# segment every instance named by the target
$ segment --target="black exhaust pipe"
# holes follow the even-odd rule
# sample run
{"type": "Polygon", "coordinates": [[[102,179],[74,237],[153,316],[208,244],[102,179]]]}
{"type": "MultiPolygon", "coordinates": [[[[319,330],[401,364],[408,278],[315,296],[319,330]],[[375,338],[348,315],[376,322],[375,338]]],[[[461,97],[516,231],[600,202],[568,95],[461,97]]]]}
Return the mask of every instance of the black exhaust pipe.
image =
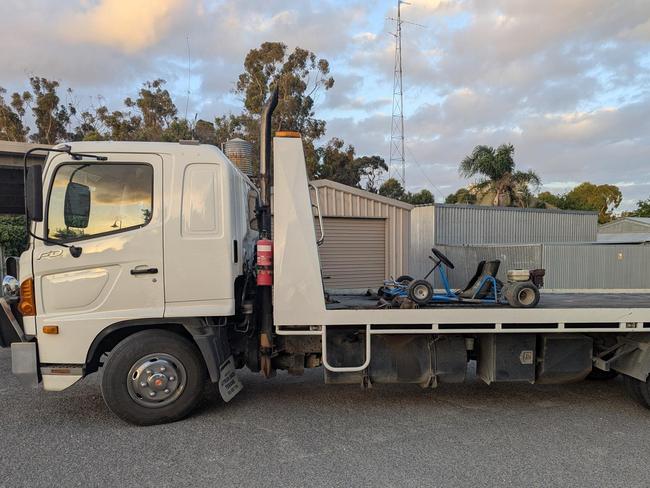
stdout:
{"type": "Polygon", "coordinates": [[[274,111],[278,104],[278,89],[274,88],[262,111],[260,129],[260,164],[259,168],[260,182],[260,196],[261,202],[260,217],[260,238],[270,238],[271,234],[270,196],[271,169],[270,167],[271,157],[271,148],[272,116],[274,111]]]}

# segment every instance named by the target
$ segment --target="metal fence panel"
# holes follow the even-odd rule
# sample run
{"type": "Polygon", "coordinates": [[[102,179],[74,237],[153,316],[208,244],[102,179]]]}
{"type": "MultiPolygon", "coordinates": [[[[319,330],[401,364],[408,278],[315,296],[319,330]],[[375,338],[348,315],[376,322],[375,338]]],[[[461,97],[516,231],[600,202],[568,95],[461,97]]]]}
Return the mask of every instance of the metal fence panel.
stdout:
{"type": "MultiPolygon", "coordinates": [[[[531,244],[527,245],[459,246],[436,246],[455,263],[455,270],[448,270],[451,288],[463,288],[475,272],[477,264],[482,260],[499,259],[502,263],[497,277],[505,282],[507,269],[527,269],[542,268],[546,269],[545,290],[650,290],[650,245],[568,244],[531,244]]],[[[431,261],[425,256],[420,255],[420,269],[427,269],[422,273],[418,273],[415,277],[421,277],[431,268],[431,261]]],[[[433,282],[438,289],[442,285],[437,278],[433,282]]]]}
{"type": "Polygon", "coordinates": [[[546,270],[546,284],[548,288],[557,289],[650,289],[650,246],[644,245],[545,245],[543,253],[543,266],[546,270]]]}
{"type": "MultiPolygon", "coordinates": [[[[505,282],[507,269],[532,269],[542,267],[542,245],[477,246],[436,246],[441,251],[455,264],[455,269],[447,270],[451,288],[460,288],[465,286],[476,271],[478,263],[483,260],[500,260],[501,264],[497,277],[505,282]]],[[[436,275],[434,287],[442,287],[436,275]]],[[[427,257],[428,265],[427,272],[433,264],[427,257]]]]}

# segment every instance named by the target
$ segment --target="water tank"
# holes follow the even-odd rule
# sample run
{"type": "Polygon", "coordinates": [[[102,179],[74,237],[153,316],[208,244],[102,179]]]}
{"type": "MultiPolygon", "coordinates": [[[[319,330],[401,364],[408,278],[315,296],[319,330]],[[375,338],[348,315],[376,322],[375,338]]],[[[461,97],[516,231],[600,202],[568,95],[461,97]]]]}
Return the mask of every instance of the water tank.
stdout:
{"type": "Polygon", "coordinates": [[[224,154],[244,173],[250,176],[253,172],[252,162],[253,146],[251,142],[239,138],[235,138],[226,142],[224,146],[224,154]]]}

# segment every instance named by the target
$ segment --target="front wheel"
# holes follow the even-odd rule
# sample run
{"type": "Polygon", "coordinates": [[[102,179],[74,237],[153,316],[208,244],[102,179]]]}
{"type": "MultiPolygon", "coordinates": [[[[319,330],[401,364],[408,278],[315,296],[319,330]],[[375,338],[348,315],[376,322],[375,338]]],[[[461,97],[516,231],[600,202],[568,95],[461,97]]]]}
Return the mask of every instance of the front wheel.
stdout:
{"type": "Polygon", "coordinates": [[[433,290],[432,286],[428,281],[424,280],[417,280],[412,282],[409,286],[408,291],[408,297],[414,302],[419,305],[427,305],[430,301],[433,295],[433,290]]]}
{"type": "Polygon", "coordinates": [[[127,337],[112,350],[103,369],[101,385],[102,394],[109,409],[125,421],[140,425],[148,425],[171,422],[184,418],[193,410],[201,398],[206,380],[206,369],[199,351],[194,343],[184,337],[169,331],[156,329],[139,332],[127,337]]]}

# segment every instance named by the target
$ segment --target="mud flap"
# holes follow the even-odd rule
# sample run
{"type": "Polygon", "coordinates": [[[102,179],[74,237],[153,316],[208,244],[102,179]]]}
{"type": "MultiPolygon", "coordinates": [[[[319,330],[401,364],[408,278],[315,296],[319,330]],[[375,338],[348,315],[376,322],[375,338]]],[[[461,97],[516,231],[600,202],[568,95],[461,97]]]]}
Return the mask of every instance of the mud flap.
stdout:
{"type": "Polygon", "coordinates": [[[221,364],[220,369],[219,390],[221,396],[225,402],[229,402],[233,398],[243,389],[243,385],[237,375],[234,365],[234,361],[232,355],[221,364]]]}

